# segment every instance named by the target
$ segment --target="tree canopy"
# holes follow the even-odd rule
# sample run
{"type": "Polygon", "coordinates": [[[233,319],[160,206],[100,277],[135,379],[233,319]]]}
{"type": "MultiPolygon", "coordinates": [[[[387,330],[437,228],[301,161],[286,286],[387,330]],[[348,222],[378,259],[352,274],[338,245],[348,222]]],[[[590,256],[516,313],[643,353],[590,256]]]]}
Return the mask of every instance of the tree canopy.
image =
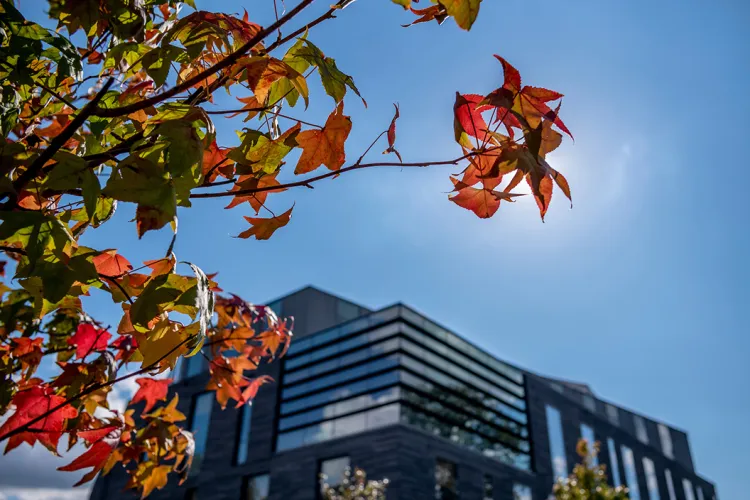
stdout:
{"type": "MultiPolygon", "coordinates": [[[[339,0],[314,20],[300,21],[314,0],[289,1],[283,9],[273,0],[267,1],[276,21],[264,27],[248,16],[197,10],[192,0],[49,0],[47,11],[55,30],[27,18],[8,0],[0,0],[0,170],[0,249],[6,258],[0,262],[0,369],[0,438],[6,453],[23,444],[42,445],[55,454],[64,435],[69,447],[82,444],[86,451],[60,470],[87,470],[79,485],[121,463],[126,466],[132,486],[144,496],[165,485],[171,472],[184,476],[192,461],[193,437],[181,424],[186,417],[176,409],[177,395],[168,400],[168,379],[156,377],[173,369],[180,357],[205,356],[208,362],[211,389],[222,407],[248,404],[268,378],[253,374],[259,364],[284,355],[292,337],[292,319],[278,318],[268,306],[253,304],[221,290],[215,276],[202,271],[212,264],[180,261],[173,250],[178,233],[178,206],[184,218],[206,198],[227,198],[227,208],[243,207],[253,211],[238,238],[264,240],[289,224],[295,205],[272,209],[269,203],[275,194],[365,168],[455,166],[462,171],[449,177],[454,189],[449,200],[483,218],[494,216],[502,202],[515,202],[517,185],[527,181],[543,220],[556,185],[570,199],[569,183],[545,159],[570,132],[559,116],[562,93],[523,84],[519,71],[498,54],[493,62],[505,75],[498,88],[485,95],[457,92],[453,104],[456,157],[404,162],[397,148],[398,104],[390,121],[363,152],[347,156],[346,144],[354,125],[344,106],[367,104],[351,76],[312,40],[335,17],[344,21],[352,0],[339,0]],[[122,203],[135,207],[134,230],[139,237],[150,231],[172,231],[170,247],[144,262],[131,263],[119,248],[90,248],[81,243],[82,236],[107,224],[122,203]],[[94,294],[108,297],[122,312],[119,324],[107,325],[96,319],[96,311],[84,311],[82,298],[94,294]],[[321,85],[330,102],[330,114],[322,125],[307,117],[311,85],[321,85]],[[124,412],[112,411],[112,385],[134,377],[139,387],[124,412]],[[220,144],[214,124],[215,117],[236,119],[238,144],[220,144]],[[221,90],[239,101],[232,109],[216,108],[213,97],[221,90]],[[380,159],[367,160],[376,147],[385,148],[380,159]]],[[[479,14],[481,0],[438,0],[419,10],[408,0],[393,0],[404,12],[405,27],[453,20],[459,29],[469,30],[479,14]]]]}

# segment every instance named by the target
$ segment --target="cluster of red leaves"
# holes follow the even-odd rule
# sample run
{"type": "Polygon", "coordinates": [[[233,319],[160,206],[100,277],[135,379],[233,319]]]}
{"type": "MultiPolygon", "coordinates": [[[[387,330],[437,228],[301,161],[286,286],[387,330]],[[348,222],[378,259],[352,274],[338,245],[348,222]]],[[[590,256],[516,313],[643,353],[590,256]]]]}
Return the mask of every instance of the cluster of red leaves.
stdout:
{"type": "Polygon", "coordinates": [[[526,180],[538,205],[543,220],[551,200],[554,182],[570,200],[570,189],[566,179],[546,162],[546,155],[558,147],[562,141],[562,135],[554,130],[553,126],[573,137],[558,115],[559,107],[552,109],[547,103],[562,99],[562,94],[542,88],[522,86],[520,73],[502,57],[495,56],[502,64],[504,72],[504,81],[502,86],[485,96],[470,94],[462,95],[457,93],[454,108],[454,124],[456,139],[468,157],[470,163],[459,178],[451,177],[455,193],[449,200],[483,218],[491,217],[499,208],[501,201],[513,201],[514,197],[521,195],[511,192],[521,181],[526,180]],[[498,189],[505,175],[515,173],[503,189],[498,189]],[[516,140],[516,130],[520,130],[523,143],[516,140]],[[501,125],[507,135],[497,132],[501,125]],[[490,116],[489,125],[485,118],[486,114],[490,116]]]}

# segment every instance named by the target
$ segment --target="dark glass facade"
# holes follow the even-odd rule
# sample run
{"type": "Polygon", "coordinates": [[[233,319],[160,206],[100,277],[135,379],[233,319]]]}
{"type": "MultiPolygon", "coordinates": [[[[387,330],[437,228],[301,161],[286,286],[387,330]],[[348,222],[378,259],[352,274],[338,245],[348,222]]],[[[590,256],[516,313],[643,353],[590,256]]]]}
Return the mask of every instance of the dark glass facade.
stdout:
{"type": "Polygon", "coordinates": [[[376,312],[309,336],[292,347],[284,363],[277,450],[281,451],[399,423],[408,425],[521,469],[529,470],[531,466],[523,373],[498,362],[486,364],[476,349],[456,350],[456,346],[466,347],[460,339],[404,306],[399,305],[376,312]]]}
{"type": "MultiPolygon", "coordinates": [[[[288,500],[311,500],[319,498],[321,472],[331,485],[339,481],[345,466],[363,467],[372,479],[389,478],[388,499],[543,500],[549,496],[555,478],[567,474],[579,460],[574,449],[579,438],[600,442],[599,462],[607,466],[610,483],[629,485],[632,498],[656,500],[717,500],[715,486],[695,472],[687,436],[683,431],[599,398],[586,385],[545,377],[500,360],[406,306],[400,304],[373,311],[310,287],[269,304],[279,316],[295,316],[295,336],[286,358],[258,369],[277,381],[262,387],[253,405],[221,412],[212,394],[205,391],[207,379],[205,359],[200,355],[182,361],[176,371],[172,391],[180,393],[178,408],[189,416],[188,425],[195,431],[196,455],[192,473],[183,487],[171,483],[163,490],[154,493],[154,498],[192,498],[288,500]]],[[[116,468],[111,475],[97,480],[91,500],[131,498],[122,492],[126,476],[116,468]]]]}

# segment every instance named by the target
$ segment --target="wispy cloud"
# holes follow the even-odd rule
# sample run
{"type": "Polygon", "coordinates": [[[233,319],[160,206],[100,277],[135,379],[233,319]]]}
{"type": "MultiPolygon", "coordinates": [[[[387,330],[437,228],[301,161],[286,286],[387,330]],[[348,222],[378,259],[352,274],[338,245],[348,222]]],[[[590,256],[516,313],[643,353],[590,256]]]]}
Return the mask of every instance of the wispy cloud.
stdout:
{"type": "Polygon", "coordinates": [[[50,488],[3,488],[0,492],[0,500],[84,500],[88,498],[90,491],[89,489],[72,489],[50,488]]]}

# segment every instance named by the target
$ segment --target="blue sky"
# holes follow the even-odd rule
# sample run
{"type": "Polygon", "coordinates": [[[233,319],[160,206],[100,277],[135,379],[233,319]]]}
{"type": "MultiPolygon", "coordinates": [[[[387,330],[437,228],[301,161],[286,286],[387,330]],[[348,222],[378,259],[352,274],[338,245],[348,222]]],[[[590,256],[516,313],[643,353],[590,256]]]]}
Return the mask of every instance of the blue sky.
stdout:
{"type": "MultiPolygon", "coordinates": [[[[347,97],[346,110],[355,123],[346,154],[354,161],[391,119],[393,101],[401,104],[397,145],[406,161],[449,159],[462,153],[453,141],[452,108],[455,93],[487,93],[502,83],[502,70],[491,55],[500,53],[519,69],[526,83],[565,93],[561,116],[576,137],[550,156],[549,162],[568,177],[573,190],[574,210],[557,191],[543,225],[532,199],[503,205],[493,219],[483,220],[447,201],[448,176],[459,168],[385,169],[355,172],[315,187],[271,197],[270,207],[283,211],[296,202],[292,222],[266,242],[231,238],[247,227],[241,215],[250,215],[249,206],[223,211],[226,201],[199,202],[181,214],[176,256],[216,273],[223,288],[260,303],[310,283],[373,308],[402,300],[504,359],[544,374],[588,382],[599,396],[689,431],[697,471],[716,483],[722,500],[745,498],[748,487],[745,471],[750,440],[750,340],[744,315],[750,300],[750,229],[746,190],[750,177],[743,151],[748,133],[750,69],[750,4],[743,1],[632,1],[624,2],[513,0],[485,1],[472,32],[461,32],[453,22],[400,28],[412,18],[387,1],[359,1],[341,12],[338,19],[312,31],[309,37],[354,78],[370,107],[347,97]]],[[[89,237],[89,246],[120,248],[133,263],[162,255],[171,237],[167,230],[137,239],[130,208],[122,208],[113,222],[89,237]]],[[[197,1],[200,8],[236,12],[248,7],[251,19],[263,24],[269,20],[266,2],[197,1]]],[[[315,85],[310,112],[320,123],[331,109],[332,101],[315,85]]],[[[241,121],[216,119],[221,139],[232,145],[241,121]]],[[[90,304],[116,323],[116,312],[94,296],[90,304]]],[[[22,4],[25,11],[38,20],[33,2],[22,4]]],[[[375,147],[371,158],[379,158],[384,144],[375,147]]],[[[316,12],[331,3],[320,1],[316,12]]]]}

